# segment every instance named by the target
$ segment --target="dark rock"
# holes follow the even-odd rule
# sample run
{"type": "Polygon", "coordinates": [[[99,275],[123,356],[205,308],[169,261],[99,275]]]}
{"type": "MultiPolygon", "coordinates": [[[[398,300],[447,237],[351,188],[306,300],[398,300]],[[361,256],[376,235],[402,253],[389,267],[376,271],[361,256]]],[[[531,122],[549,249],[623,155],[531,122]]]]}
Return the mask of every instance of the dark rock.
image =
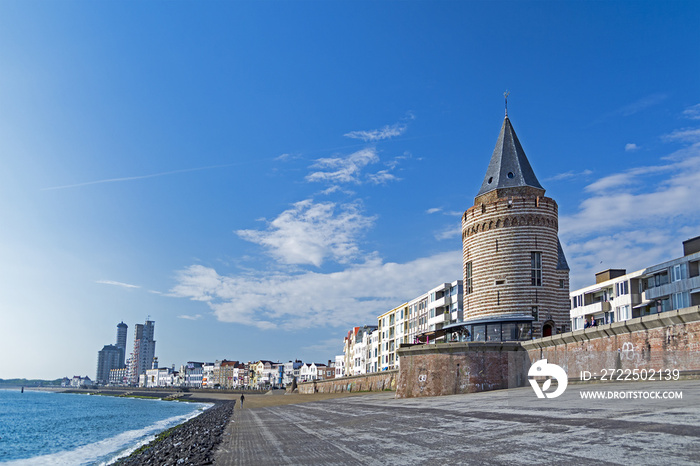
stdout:
{"type": "Polygon", "coordinates": [[[146,464],[163,465],[176,465],[195,466],[213,463],[214,455],[214,450],[221,440],[222,435],[233,413],[235,401],[217,403],[198,416],[180,425],[161,433],[152,442],[138,450],[128,457],[121,459],[114,464],[122,466],[137,466],[146,464]]]}

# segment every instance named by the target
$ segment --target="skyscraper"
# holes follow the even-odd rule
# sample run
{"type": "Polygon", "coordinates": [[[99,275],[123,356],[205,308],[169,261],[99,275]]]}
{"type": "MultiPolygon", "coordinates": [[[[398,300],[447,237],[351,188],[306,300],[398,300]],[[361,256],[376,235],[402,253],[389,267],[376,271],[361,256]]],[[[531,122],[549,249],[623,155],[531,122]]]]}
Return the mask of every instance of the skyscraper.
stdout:
{"type": "Polygon", "coordinates": [[[136,324],[134,336],[134,348],[131,357],[129,371],[129,380],[131,384],[138,384],[139,376],[152,367],[153,359],[155,355],[155,350],[154,329],[155,322],[150,320],[146,320],[145,324],[136,324]]]}
{"type": "Polygon", "coordinates": [[[118,368],[124,368],[125,364],[126,346],[128,326],[122,321],[117,326],[117,333],[116,346],[121,349],[122,353],[119,364],[118,368]]]}
{"type": "Polygon", "coordinates": [[[110,370],[119,368],[120,360],[123,360],[123,351],[115,345],[105,345],[98,353],[98,361],[96,375],[96,383],[101,384],[107,384],[109,381],[110,370]]]}
{"type": "Polygon", "coordinates": [[[98,353],[98,360],[96,378],[97,383],[107,384],[109,381],[109,374],[111,369],[120,369],[125,367],[126,339],[128,326],[122,321],[117,327],[117,332],[116,345],[106,345],[98,353]]]}

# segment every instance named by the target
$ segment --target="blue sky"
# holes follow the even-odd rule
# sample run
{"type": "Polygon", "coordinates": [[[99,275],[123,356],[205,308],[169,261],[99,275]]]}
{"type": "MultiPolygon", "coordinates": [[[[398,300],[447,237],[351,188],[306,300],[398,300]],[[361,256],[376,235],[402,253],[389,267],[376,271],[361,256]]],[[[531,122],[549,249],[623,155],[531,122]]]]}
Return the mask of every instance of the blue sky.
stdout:
{"type": "Polygon", "coordinates": [[[503,119],[503,92],[510,89],[509,116],[538,178],[560,207],[560,236],[571,267],[572,289],[591,284],[595,272],[610,267],[634,270],[682,255],[681,241],[700,234],[700,91],[699,4],[690,2],[411,2],[3,2],[0,6],[0,322],[0,378],[94,375],[98,350],[115,340],[117,322],[127,322],[131,346],[134,323],[153,318],[160,365],[180,364],[188,360],[255,359],[325,361],[342,351],[342,338],[351,326],[372,322],[377,315],[433,287],[461,277],[460,217],[478,191],[503,119]]]}

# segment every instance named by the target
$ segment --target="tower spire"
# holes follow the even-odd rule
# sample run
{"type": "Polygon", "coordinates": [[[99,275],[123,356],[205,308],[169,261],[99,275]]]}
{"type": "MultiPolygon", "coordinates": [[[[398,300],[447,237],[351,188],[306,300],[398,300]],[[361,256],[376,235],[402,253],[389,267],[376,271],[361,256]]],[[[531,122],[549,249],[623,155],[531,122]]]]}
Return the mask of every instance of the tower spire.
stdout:
{"type": "Polygon", "coordinates": [[[507,104],[507,100],[510,93],[507,89],[503,94],[505,99],[505,115],[506,119],[508,117],[507,104]]]}
{"type": "Polygon", "coordinates": [[[506,117],[503,122],[483,183],[476,197],[478,197],[491,191],[501,189],[529,187],[541,190],[544,196],[544,189],[539,182],[529,162],[506,113],[506,117]]]}

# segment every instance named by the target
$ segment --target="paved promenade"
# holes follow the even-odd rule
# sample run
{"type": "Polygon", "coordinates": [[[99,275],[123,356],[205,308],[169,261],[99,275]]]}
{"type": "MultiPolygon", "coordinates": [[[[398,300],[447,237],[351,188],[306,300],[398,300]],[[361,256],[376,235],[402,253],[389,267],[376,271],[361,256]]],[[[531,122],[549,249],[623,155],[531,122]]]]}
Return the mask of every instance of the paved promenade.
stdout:
{"type": "Polygon", "coordinates": [[[700,381],[670,382],[572,384],[558,399],[537,399],[531,387],[466,395],[396,400],[393,393],[381,393],[278,406],[237,409],[215,456],[215,465],[250,465],[305,464],[328,465],[369,464],[385,465],[414,464],[575,464],[579,465],[606,464],[700,464],[700,381]],[[654,392],[682,392],[683,399],[639,399],[583,400],[580,392],[605,392],[654,392]]]}

